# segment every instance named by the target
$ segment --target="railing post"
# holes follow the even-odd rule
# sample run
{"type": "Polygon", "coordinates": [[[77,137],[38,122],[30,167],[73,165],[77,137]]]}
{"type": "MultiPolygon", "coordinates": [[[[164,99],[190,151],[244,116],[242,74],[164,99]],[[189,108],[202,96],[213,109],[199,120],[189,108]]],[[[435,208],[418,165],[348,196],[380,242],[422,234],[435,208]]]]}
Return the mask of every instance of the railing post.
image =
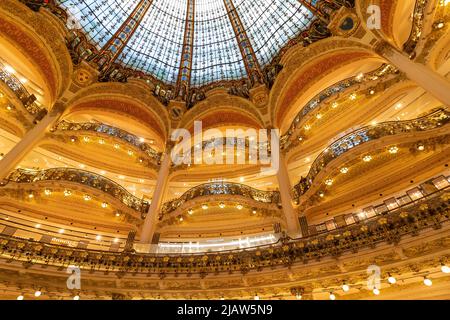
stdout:
{"type": "Polygon", "coordinates": [[[35,147],[54,124],[59,120],[65,109],[65,105],[61,102],[56,102],[51,111],[44,116],[34,127],[34,128],[27,132],[20,142],[15,145],[13,149],[8,152],[0,162],[0,180],[6,179],[10,172],[14,170],[31,150],[35,147]]]}

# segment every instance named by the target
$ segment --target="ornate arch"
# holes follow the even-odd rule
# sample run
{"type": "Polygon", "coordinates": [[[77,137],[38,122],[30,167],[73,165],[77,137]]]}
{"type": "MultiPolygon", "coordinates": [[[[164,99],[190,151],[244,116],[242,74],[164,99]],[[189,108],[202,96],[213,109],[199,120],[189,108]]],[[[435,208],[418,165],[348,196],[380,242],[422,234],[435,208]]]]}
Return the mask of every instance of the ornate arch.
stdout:
{"type": "Polygon", "coordinates": [[[0,35],[4,37],[19,50],[25,54],[37,67],[42,74],[47,83],[51,96],[51,100],[54,101],[67,89],[70,83],[73,67],[68,50],[65,46],[64,35],[52,24],[48,22],[48,18],[41,13],[34,12],[18,1],[6,0],[0,1],[0,35]]]}

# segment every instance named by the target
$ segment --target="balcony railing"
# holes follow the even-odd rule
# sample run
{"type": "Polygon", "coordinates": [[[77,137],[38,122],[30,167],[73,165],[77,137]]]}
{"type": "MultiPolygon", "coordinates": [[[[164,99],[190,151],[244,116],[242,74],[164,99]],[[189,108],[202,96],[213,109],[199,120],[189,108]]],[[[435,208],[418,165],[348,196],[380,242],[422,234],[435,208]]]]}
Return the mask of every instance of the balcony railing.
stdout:
{"type": "Polygon", "coordinates": [[[362,77],[358,76],[345,79],[327,88],[319,93],[306,104],[297,115],[295,118],[286,134],[281,137],[280,141],[282,148],[287,148],[289,145],[289,141],[293,136],[303,119],[309,114],[320,106],[322,102],[335,95],[337,95],[351,87],[359,85],[365,82],[373,82],[385,78],[389,75],[395,74],[397,71],[392,65],[384,64],[379,68],[365,74],[362,77]]]}
{"type": "Polygon", "coordinates": [[[191,200],[205,196],[230,195],[237,196],[241,196],[260,203],[276,204],[280,204],[280,194],[276,191],[264,191],[255,189],[245,185],[225,182],[216,182],[199,185],[193,188],[184,193],[181,197],[163,204],[161,211],[161,215],[169,214],[177,209],[187,202],[191,200]]]}
{"type": "Polygon", "coordinates": [[[340,156],[356,147],[371,141],[379,139],[383,137],[401,134],[425,131],[435,129],[448,123],[450,119],[450,112],[446,109],[440,109],[421,118],[405,121],[396,121],[381,123],[377,125],[364,127],[348,134],[333,143],[320,154],[313,163],[307,176],[301,178],[299,183],[295,186],[293,192],[296,199],[308,191],[318,174],[332,161],[340,156]]]}
{"type": "Polygon", "coordinates": [[[415,52],[417,46],[423,31],[425,16],[425,11],[426,7],[430,0],[417,0],[416,3],[413,15],[412,16],[413,20],[412,25],[412,29],[410,35],[408,39],[403,46],[403,50],[410,55],[411,58],[415,58],[416,53],[415,52]]]}
{"type": "Polygon", "coordinates": [[[154,165],[159,165],[161,158],[161,153],[159,153],[151,147],[148,143],[140,141],[140,138],[124,130],[104,124],[100,123],[74,123],[63,120],[56,125],[53,131],[55,132],[59,131],[64,132],[95,133],[119,139],[126,143],[131,145],[137,148],[143,152],[147,157],[151,159],[154,165]]]}
{"type": "Polygon", "coordinates": [[[277,244],[258,247],[251,250],[236,250],[213,253],[185,254],[145,254],[125,251],[118,253],[88,249],[73,248],[61,245],[47,244],[6,235],[0,235],[0,254],[2,258],[29,262],[33,264],[52,265],[56,266],[73,264],[83,268],[123,273],[138,272],[145,274],[153,273],[163,278],[168,275],[189,274],[197,273],[203,277],[209,274],[216,274],[220,272],[238,272],[243,274],[253,271],[280,266],[288,267],[297,263],[306,263],[311,260],[316,260],[328,257],[337,257],[347,252],[355,252],[360,249],[375,246],[382,243],[396,244],[401,241],[402,236],[415,235],[427,229],[436,229],[441,228],[443,224],[448,224],[450,219],[450,192],[440,191],[431,198],[418,202],[414,205],[406,208],[401,207],[385,215],[379,216],[364,223],[359,223],[327,233],[304,238],[290,240],[286,238],[280,239],[277,244]]]}
{"type": "Polygon", "coordinates": [[[32,94],[30,94],[24,86],[16,76],[8,70],[7,66],[0,60],[0,80],[4,83],[13,91],[16,96],[22,103],[27,112],[32,115],[35,115],[45,110],[36,104],[36,97],[32,94]]]}
{"type": "Polygon", "coordinates": [[[124,188],[115,182],[109,179],[91,172],[76,169],[66,168],[53,168],[51,169],[38,171],[36,170],[31,170],[19,169],[11,173],[7,179],[7,181],[18,183],[33,183],[55,181],[65,181],[82,185],[99,190],[113,197],[121,202],[128,207],[140,213],[142,216],[146,214],[149,208],[149,203],[146,201],[136,197],[131,194],[124,188]]]}

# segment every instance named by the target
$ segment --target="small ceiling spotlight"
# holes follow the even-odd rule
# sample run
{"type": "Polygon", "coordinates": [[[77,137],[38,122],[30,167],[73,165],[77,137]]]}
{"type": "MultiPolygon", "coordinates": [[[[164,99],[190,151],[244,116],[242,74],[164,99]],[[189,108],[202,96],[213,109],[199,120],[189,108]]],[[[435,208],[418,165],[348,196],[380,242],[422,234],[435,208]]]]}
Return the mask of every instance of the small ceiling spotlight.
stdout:
{"type": "Polygon", "coordinates": [[[350,95],[349,99],[352,101],[356,100],[357,96],[356,93],[354,93],[350,95]]]}
{"type": "Polygon", "coordinates": [[[380,290],[378,288],[374,288],[373,290],[373,294],[375,295],[379,295],[380,294],[380,290]]]}
{"type": "Polygon", "coordinates": [[[343,175],[344,174],[348,173],[349,169],[348,167],[344,167],[340,169],[340,171],[343,175]]]}
{"type": "Polygon", "coordinates": [[[256,293],[254,297],[254,300],[260,300],[260,298],[257,293],[256,293]]]}
{"type": "Polygon", "coordinates": [[[42,293],[41,290],[42,289],[37,289],[39,290],[35,291],[34,296],[36,297],[40,297],[42,293]]]}
{"type": "Polygon", "coordinates": [[[58,233],[61,234],[62,234],[66,231],[63,229],[59,229],[58,233]]]}
{"type": "Polygon", "coordinates": [[[257,210],[256,209],[252,209],[252,214],[256,214],[257,212],[257,210]]]}
{"type": "Polygon", "coordinates": [[[44,192],[45,195],[50,196],[52,193],[53,192],[49,189],[45,189],[44,192]]]}
{"type": "Polygon", "coordinates": [[[396,278],[390,275],[389,274],[388,281],[390,284],[395,284],[397,282],[396,278]]]}
{"type": "Polygon", "coordinates": [[[370,162],[372,160],[372,156],[368,155],[367,155],[363,157],[363,161],[366,162],[370,162]]]}
{"type": "Polygon", "coordinates": [[[423,281],[425,285],[430,287],[430,285],[431,287],[433,283],[432,280],[427,277],[426,278],[425,276],[423,281]]]}
{"type": "Polygon", "coordinates": [[[80,296],[78,294],[74,296],[73,299],[74,300],[80,300],[80,296]]]}
{"type": "Polygon", "coordinates": [[[225,208],[225,205],[222,201],[219,205],[219,206],[221,209],[225,208]]]}
{"type": "Polygon", "coordinates": [[[72,195],[72,192],[71,191],[66,189],[65,191],[64,189],[64,196],[66,196],[67,197],[72,195]]]}
{"type": "Polygon", "coordinates": [[[183,216],[179,216],[178,219],[180,222],[183,222],[184,220],[183,216]]]}
{"type": "Polygon", "coordinates": [[[446,274],[449,274],[450,272],[450,267],[444,264],[442,264],[441,267],[441,271],[446,274]]]}
{"type": "Polygon", "coordinates": [[[333,179],[327,179],[326,181],[325,179],[325,183],[327,186],[331,186],[333,183],[333,179]]]}
{"type": "Polygon", "coordinates": [[[83,199],[86,201],[90,201],[91,200],[91,196],[86,194],[83,196],[83,199]]]}
{"type": "Polygon", "coordinates": [[[102,202],[101,207],[103,208],[107,208],[108,206],[109,205],[105,202],[102,202]]]}
{"type": "Polygon", "coordinates": [[[330,300],[334,301],[336,298],[337,297],[333,294],[335,293],[330,292],[329,297],[330,300]]]}
{"type": "Polygon", "coordinates": [[[389,148],[389,152],[390,154],[394,154],[398,153],[399,149],[398,147],[394,146],[389,148]]]}
{"type": "Polygon", "coordinates": [[[186,212],[190,215],[192,215],[194,212],[194,210],[192,209],[190,209],[186,212]]]}
{"type": "Polygon", "coordinates": [[[417,150],[422,151],[424,151],[425,150],[425,146],[422,144],[418,144],[417,146],[417,150]]]}
{"type": "Polygon", "coordinates": [[[344,283],[342,287],[342,289],[344,292],[348,292],[350,289],[349,285],[345,283],[344,283]]]}
{"type": "Polygon", "coordinates": [[[243,205],[239,204],[235,207],[239,210],[243,209],[243,205]]]}
{"type": "Polygon", "coordinates": [[[21,295],[17,296],[17,300],[24,300],[24,298],[23,294],[19,294],[21,295]]]}
{"type": "Polygon", "coordinates": [[[202,207],[203,210],[206,210],[210,207],[206,204],[203,204],[202,207]]]}
{"type": "Polygon", "coordinates": [[[104,145],[105,144],[105,140],[103,139],[99,139],[98,142],[99,144],[104,145]]]}
{"type": "Polygon", "coordinates": [[[325,194],[323,193],[325,192],[320,191],[319,193],[319,197],[323,198],[325,194]]]}

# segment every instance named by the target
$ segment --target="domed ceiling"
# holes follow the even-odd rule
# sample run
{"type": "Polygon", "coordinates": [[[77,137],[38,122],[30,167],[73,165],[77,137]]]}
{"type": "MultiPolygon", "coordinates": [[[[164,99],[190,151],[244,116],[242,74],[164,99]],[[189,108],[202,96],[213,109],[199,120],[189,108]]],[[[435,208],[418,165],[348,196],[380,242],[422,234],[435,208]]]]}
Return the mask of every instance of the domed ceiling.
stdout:
{"type": "Polygon", "coordinates": [[[123,65],[146,73],[167,84],[174,85],[180,80],[188,81],[192,87],[198,87],[215,82],[249,78],[249,72],[256,63],[261,69],[269,64],[287,42],[309,27],[314,16],[299,0],[58,0],[61,6],[69,12],[71,26],[83,29],[90,39],[100,49],[108,45],[108,41],[115,36],[120,36],[119,30],[125,23],[129,38],[122,36],[125,40],[115,59],[123,65]]]}

